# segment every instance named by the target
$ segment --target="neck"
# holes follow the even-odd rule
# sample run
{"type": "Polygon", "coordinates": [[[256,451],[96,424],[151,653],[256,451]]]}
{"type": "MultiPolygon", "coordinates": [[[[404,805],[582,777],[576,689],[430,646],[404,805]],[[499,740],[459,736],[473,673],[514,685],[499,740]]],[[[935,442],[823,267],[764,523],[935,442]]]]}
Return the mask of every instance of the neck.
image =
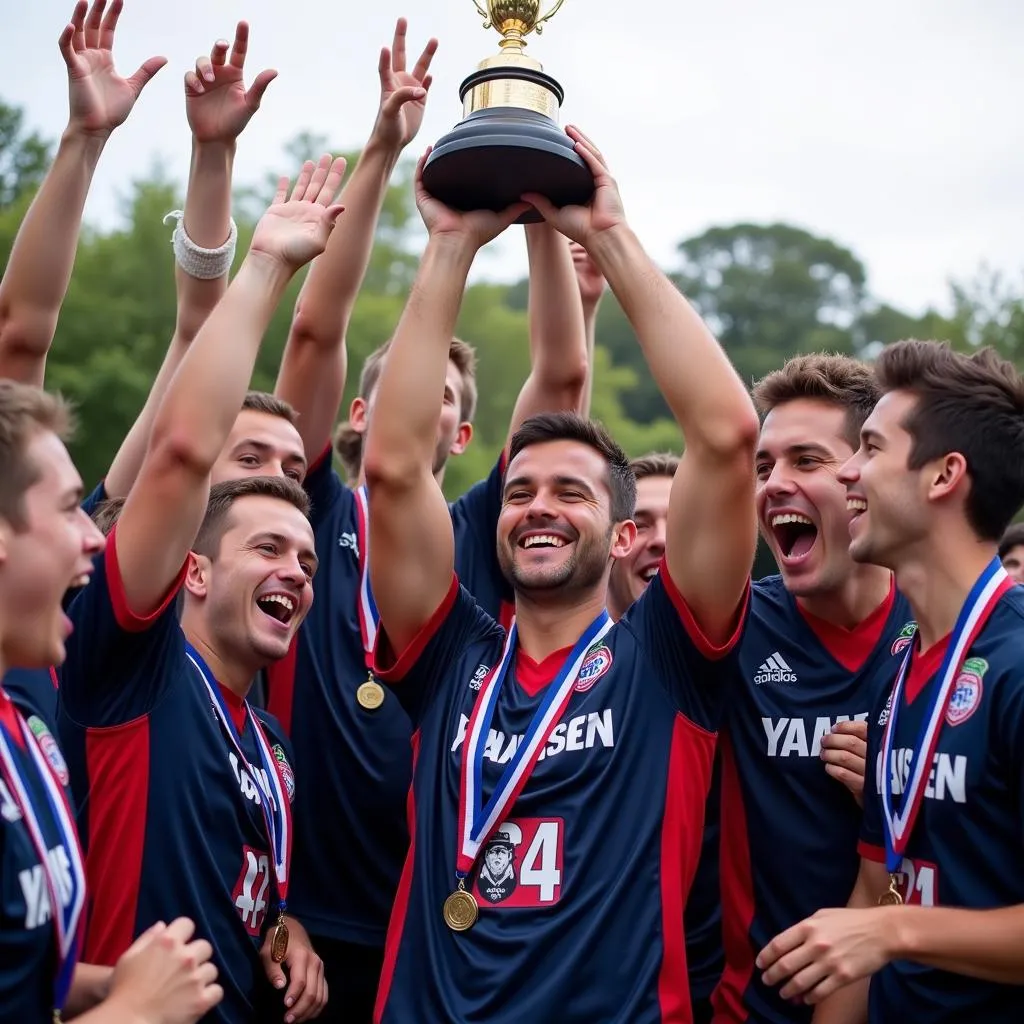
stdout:
{"type": "Polygon", "coordinates": [[[206,637],[201,627],[189,618],[186,610],[182,617],[182,629],[188,641],[200,655],[217,682],[242,699],[246,698],[257,671],[262,667],[262,663],[244,664],[236,658],[222,656],[206,637]]]}
{"type": "Polygon", "coordinates": [[[919,550],[911,549],[902,554],[895,571],[897,585],[909,602],[917,622],[921,650],[928,650],[952,631],[969,592],[986,566],[996,554],[996,546],[994,542],[980,541],[974,537],[960,537],[953,541],[933,533],[919,550]]]}
{"type": "Polygon", "coordinates": [[[526,655],[536,662],[540,662],[556,651],[575,645],[588,626],[605,607],[607,595],[605,587],[601,585],[568,606],[543,602],[539,603],[520,592],[516,592],[515,611],[519,645],[526,655]]]}
{"type": "Polygon", "coordinates": [[[888,568],[872,565],[855,565],[840,587],[829,591],[798,597],[796,602],[808,613],[833,625],[846,629],[852,629],[869,617],[887,598],[892,585],[892,574],[888,568]]]}

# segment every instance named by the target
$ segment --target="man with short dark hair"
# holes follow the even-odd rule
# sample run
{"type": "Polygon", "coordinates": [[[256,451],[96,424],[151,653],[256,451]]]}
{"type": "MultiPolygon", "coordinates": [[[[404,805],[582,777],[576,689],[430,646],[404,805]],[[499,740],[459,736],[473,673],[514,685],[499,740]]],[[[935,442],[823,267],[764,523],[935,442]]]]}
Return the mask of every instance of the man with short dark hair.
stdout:
{"type": "Polygon", "coordinates": [[[252,1020],[258,1012],[304,1020],[317,1015],[326,998],[321,965],[297,919],[284,916],[290,872],[292,772],[283,735],[272,719],[254,714],[245,699],[256,671],[285,654],[311,603],[316,558],[306,496],[297,482],[283,477],[258,477],[211,486],[210,477],[242,405],[263,334],[292,275],[323,249],[341,207],[332,204],[345,164],[327,157],[304,166],[289,200],[287,178],[255,230],[249,252],[220,303],[207,318],[175,375],[157,412],[141,471],[125,501],[93,580],[71,603],[72,632],[59,693],[60,727],[80,803],[93,901],[86,946],[89,957],[109,964],[149,925],[173,909],[190,913],[216,948],[225,998],[210,1020],[252,1020]],[[175,596],[184,590],[180,625],[175,596]],[[275,998],[263,975],[281,992],[275,998]]]}
{"type": "Polygon", "coordinates": [[[1024,878],[1020,872],[1024,763],[1024,592],[1014,586],[996,556],[999,539],[1024,500],[1024,378],[989,348],[967,356],[936,342],[908,341],[884,349],[875,366],[883,395],[862,428],[860,449],[839,471],[852,512],[850,553],[857,562],[888,567],[912,608],[917,624],[891,691],[877,702],[870,721],[860,872],[847,909],[824,909],[773,939],[757,958],[766,984],[781,985],[780,996],[818,1005],[815,1022],[908,1021],[923,1024],[1018,1022],[1024,999],[1024,878]]]}
{"type": "Polygon", "coordinates": [[[683,906],[695,867],[717,724],[727,695],[719,683],[742,628],[756,534],[750,514],[757,419],[741,381],[699,317],[649,259],[626,224],[617,190],[596,148],[571,127],[569,137],[596,180],[592,203],[558,210],[535,194],[501,213],[452,211],[425,192],[418,162],[415,194],[430,238],[381,377],[364,457],[373,552],[369,570],[380,620],[374,663],[415,724],[415,766],[409,804],[412,840],[389,930],[388,955],[374,1019],[384,1023],[424,1020],[628,1020],[634,1024],[686,1017],[689,1005],[684,961],[683,906]],[[688,441],[673,484],[664,563],[656,578],[618,624],[605,611],[609,570],[634,543],[636,484],[628,459],[602,428],[571,413],[547,413],[527,419],[510,441],[496,545],[501,569],[516,591],[515,624],[507,635],[458,582],[451,515],[433,473],[433,443],[450,339],[470,267],[478,249],[524,213],[529,205],[594,255],[635,328],[645,357],[688,441]],[[502,901],[481,892],[479,856],[495,832],[512,833],[512,824],[523,835],[514,857],[516,889],[502,901]]]}

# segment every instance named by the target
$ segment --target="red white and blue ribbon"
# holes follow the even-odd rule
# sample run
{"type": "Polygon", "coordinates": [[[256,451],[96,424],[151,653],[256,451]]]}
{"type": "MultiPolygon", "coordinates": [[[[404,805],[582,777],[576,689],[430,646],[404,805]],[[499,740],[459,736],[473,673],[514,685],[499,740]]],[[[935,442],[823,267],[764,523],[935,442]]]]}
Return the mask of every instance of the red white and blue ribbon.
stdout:
{"type": "Polygon", "coordinates": [[[212,705],[242,765],[246,766],[260,794],[260,804],[273,857],[276,887],[279,901],[278,909],[282,914],[286,908],[292,833],[291,810],[281,773],[262,726],[246,701],[244,705],[245,713],[252,723],[263,770],[259,771],[249,760],[243,749],[240,735],[230,714],[222,693],[202,657],[191,644],[185,643],[186,655],[198,672],[208,690],[212,705]]]}
{"type": "MultiPolygon", "coordinates": [[[[25,744],[45,789],[50,815],[55,823],[68,861],[67,872],[59,871],[50,858],[40,819],[39,809],[35,806],[28,786],[22,776],[11,747],[15,737],[8,738],[6,728],[0,723],[0,771],[21,814],[43,873],[55,928],[58,953],[58,968],[55,983],[55,1009],[60,1010],[65,1006],[78,958],[80,930],[86,898],[86,879],[84,861],[73,818],[62,784],[42,751],[36,738],[19,712],[18,719],[25,744]]],[[[8,699],[0,693],[0,700],[8,699]]]]}
{"type": "Polygon", "coordinates": [[[938,674],[939,682],[925,713],[920,734],[907,766],[907,779],[899,810],[895,809],[893,790],[893,753],[898,715],[905,689],[905,683],[918,639],[908,646],[891,695],[890,711],[882,742],[881,792],[885,829],[886,862],[888,871],[893,873],[898,871],[921,806],[943,723],[956,680],[967,654],[1000,599],[1013,585],[998,558],[994,558],[986,567],[973,586],[958,616],[938,674]]]}
{"type": "Polygon", "coordinates": [[[469,874],[480,849],[507,815],[525,785],[552,730],[561,717],[570,699],[584,661],[591,648],[600,642],[614,624],[606,611],[602,611],[586,629],[573,648],[557,676],[547,688],[522,740],[485,805],[483,798],[483,760],[490,728],[502,686],[512,661],[516,645],[517,629],[514,623],[508,634],[501,658],[481,685],[467,729],[462,762],[458,822],[459,846],[456,865],[458,878],[463,879],[469,874]]]}
{"type": "Polygon", "coordinates": [[[369,556],[369,520],[367,487],[362,484],[355,493],[358,512],[358,531],[359,559],[361,573],[359,591],[359,621],[367,667],[372,667],[373,656],[379,625],[379,614],[373,596],[370,583],[369,556]]]}

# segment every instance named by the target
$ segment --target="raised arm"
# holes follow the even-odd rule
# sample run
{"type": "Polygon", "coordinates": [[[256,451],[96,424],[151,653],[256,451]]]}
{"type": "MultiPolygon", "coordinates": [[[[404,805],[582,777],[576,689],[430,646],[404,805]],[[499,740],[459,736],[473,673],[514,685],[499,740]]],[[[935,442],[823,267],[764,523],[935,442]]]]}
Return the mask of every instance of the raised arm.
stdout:
{"type": "Polygon", "coordinates": [[[170,382],[197,333],[226,290],[234,246],[231,234],[231,195],[232,173],[237,138],[258,108],[267,87],[277,74],[271,70],[261,72],[247,91],[242,77],[249,36],[248,23],[239,21],[229,60],[226,40],[216,41],[209,56],[200,57],[185,77],[185,109],[192,135],[192,157],[183,217],[176,230],[175,251],[189,268],[176,264],[177,313],[174,335],[144,406],[117,453],[104,483],[109,497],[125,497],[139,474],[158,407],[170,382]],[[195,249],[218,250],[218,256],[199,258],[194,255],[195,249]]]}
{"type": "Polygon", "coordinates": [[[309,462],[319,457],[330,439],[344,390],[347,370],[346,331],[370,258],[377,224],[393,171],[403,151],[419,130],[431,81],[429,67],[438,42],[431,38],[411,72],[406,70],[406,22],[404,18],[397,22],[392,49],[382,48],[379,61],[380,105],[374,128],[340,197],[347,211],[323,255],[314,262],[300,293],[274,392],[299,412],[298,426],[309,462]]]}
{"type": "Polygon", "coordinates": [[[735,631],[738,608],[745,592],[756,545],[754,506],[754,453],[759,427],[756,413],[745,388],[726,355],[696,312],[652,261],[627,225],[618,191],[598,150],[580,132],[570,127],[569,133],[596,178],[596,192],[589,206],[555,209],[541,196],[526,197],[556,226],[585,247],[606,279],[632,325],[653,376],[683,432],[686,445],[671,491],[666,540],[666,563],[672,579],[709,642],[723,644],[735,631]]]}
{"type": "Polygon", "coordinates": [[[178,574],[202,522],[210,486],[210,472],[238,414],[251,378],[261,339],[292,275],[323,250],[341,207],[332,203],[344,171],[344,161],[324,156],[317,167],[307,161],[288,200],[288,179],[281,179],[274,202],[256,227],[250,250],[225,295],[203,325],[170,384],[156,416],[139,478],[127,498],[116,528],[118,563],[128,605],[136,616],[146,617],[159,607],[178,574]]]}
{"type": "Polygon", "coordinates": [[[525,229],[529,259],[529,323],[531,371],[520,392],[514,409],[509,431],[509,439],[528,418],[544,412],[581,411],[587,379],[587,346],[583,314],[571,255],[565,238],[548,223],[526,225],[525,229]]]}
{"type": "Polygon", "coordinates": [[[416,166],[416,202],[430,235],[418,273],[383,366],[364,452],[364,470],[369,493],[371,551],[370,558],[371,585],[381,621],[394,652],[403,652],[441,604],[451,582],[454,569],[453,527],[447,504],[432,472],[441,404],[455,400],[445,389],[448,355],[470,267],[478,250],[515,220],[527,206],[519,203],[499,214],[482,211],[459,215],[426,193],[421,182],[425,155],[416,166]]]}
{"type": "Polygon", "coordinates": [[[123,0],[113,0],[104,17],[105,0],[93,0],[92,7],[80,0],[69,23],[59,38],[59,47],[68,71],[70,115],[53,163],[21,225],[0,285],[0,376],[42,387],[46,361],[72,272],[85,203],[99,158],[112,131],[126,120],[144,86],[166,62],[164,57],[150,57],[129,79],[119,77],[113,65],[112,47],[123,0]]]}
{"type": "Polygon", "coordinates": [[[596,326],[598,310],[606,288],[606,282],[602,274],[585,249],[577,243],[571,242],[570,248],[582,304],[587,351],[587,376],[581,409],[581,415],[589,417],[593,390],[594,356],[596,344],[596,326]]]}

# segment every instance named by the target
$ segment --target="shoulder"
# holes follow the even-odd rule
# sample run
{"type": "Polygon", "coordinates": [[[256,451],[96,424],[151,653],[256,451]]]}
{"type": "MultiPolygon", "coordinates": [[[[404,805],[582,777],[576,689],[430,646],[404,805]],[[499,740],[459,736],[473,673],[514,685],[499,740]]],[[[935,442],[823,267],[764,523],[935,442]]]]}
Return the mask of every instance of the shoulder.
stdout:
{"type": "Polygon", "coordinates": [[[751,589],[751,614],[758,613],[787,612],[791,605],[791,598],[780,575],[772,575],[753,582],[751,589]]]}

